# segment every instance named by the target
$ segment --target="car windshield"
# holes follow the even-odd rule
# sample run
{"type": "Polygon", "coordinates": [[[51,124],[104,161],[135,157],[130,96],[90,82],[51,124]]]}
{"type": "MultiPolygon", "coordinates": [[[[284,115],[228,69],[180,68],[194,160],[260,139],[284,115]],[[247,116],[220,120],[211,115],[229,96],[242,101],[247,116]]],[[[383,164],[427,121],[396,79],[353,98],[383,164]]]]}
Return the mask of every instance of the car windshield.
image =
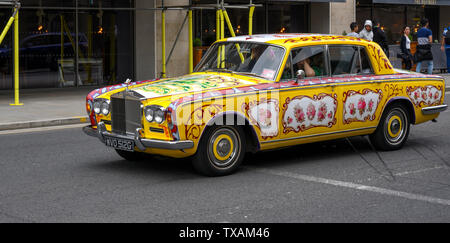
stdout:
{"type": "Polygon", "coordinates": [[[282,61],[284,56],[285,51],[283,48],[265,44],[229,42],[222,42],[212,46],[196,70],[197,72],[212,71],[220,71],[229,72],[258,77],[271,80],[275,80],[282,61]]]}

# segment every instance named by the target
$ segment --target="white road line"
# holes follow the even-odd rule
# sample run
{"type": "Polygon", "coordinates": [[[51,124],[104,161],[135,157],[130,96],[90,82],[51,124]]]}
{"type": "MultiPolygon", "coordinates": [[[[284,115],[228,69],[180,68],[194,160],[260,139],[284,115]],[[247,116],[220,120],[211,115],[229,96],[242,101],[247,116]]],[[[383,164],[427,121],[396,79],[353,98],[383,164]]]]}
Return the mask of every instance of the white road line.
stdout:
{"type": "Polygon", "coordinates": [[[306,175],[298,174],[294,173],[268,169],[256,169],[252,168],[252,170],[267,174],[285,177],[311,182],[326,184],[335,186],[342,187],[364,191],[374,192],[380,194],[394,196],[408,199],[422,201],[435,204],[439,204],[447,206],[450,206],[450,200],[426,196],[422,195],[393,190],[382,188],[347,182],[335,180],[328,179],[306,175]]]}
{"type": "Polygon", "coordinates": [[[74,128],[80,128],[87,125],[88,124],[73,124],[73,125],[53,126],[46,127],[32,128],[22,129],[12,130],[0,131],[0,135],[15,134],[27,133],[36,132],[48,131],[59,130],[74,128]]]}
{"type": "Polygon", "coordinates": [[[420,173],[433,170],[438,169],[443,169],[448,167],[441,166],[437,166],[435,167],[428,168],[412,171],[407,171],[394,174],[396,176],[401,176],[405,175],[410,174],[420,173]]]}

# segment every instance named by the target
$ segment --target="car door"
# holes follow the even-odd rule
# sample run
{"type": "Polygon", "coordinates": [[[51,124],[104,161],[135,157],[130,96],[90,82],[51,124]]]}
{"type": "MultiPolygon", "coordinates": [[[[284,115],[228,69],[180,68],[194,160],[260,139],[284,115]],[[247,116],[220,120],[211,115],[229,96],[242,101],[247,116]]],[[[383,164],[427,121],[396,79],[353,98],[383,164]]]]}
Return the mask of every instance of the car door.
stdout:
{"type": "Polygon", "coordinates": [[[381,82],[377,82],[377,78],[373,71],[369,57],[364,46],[348,45],[328,45],[329,52],[330,68],[332,79],[339,84],[337,88],[342,101],[342,105],[339,111],[338,117],[341,129],[339,130],[352,132],[358,130],[372,129],[376,128],[379,119],[378,114],[381,114],[383,95],[381,82]]]}
{"type": "Polygon", "coordinates": [[[291,141],[292,144],[298,143],[301,139],[305,140],[307,138],[313,139],[318,136],[332,132],[338,129],[336,119],[336,115],[338,103],[336,90],[328,83],[329,75],[329,66],[328,68],[326,45],[315,45],[292,49],[287,65],[292,65],[285,67],[280,83],[280,114],[281,140],[286,141],[291,141]],[[301,69],[305,74],[304,78],[297,80],[296,73],[301,69]]]}

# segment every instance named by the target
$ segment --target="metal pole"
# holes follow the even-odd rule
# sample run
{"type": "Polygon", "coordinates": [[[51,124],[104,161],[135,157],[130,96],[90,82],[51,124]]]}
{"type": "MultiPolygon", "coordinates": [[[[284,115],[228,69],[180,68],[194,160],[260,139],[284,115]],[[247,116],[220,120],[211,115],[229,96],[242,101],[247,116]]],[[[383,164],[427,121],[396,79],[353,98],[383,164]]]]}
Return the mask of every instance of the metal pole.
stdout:
{"type": "MultiPolygon", "coordinates": [[[[226,10],[224,8],[223,12],[225,19],[225,20],[227,24],[232,37],[234,37],[236,36],[230,20],[226,10]]],[[[244,63],[244,57],[240,50],[240,46],[239,44],[235,44],[236,48],[238,52],[242,63],[244,63]]]]}
{"type": "Polygon", "coordinates": [[[189,73],[192,73],[193,71],[193,21],[192,10],[189,10],[188,14],[189,16],[189,73]]]}
{"type": "MultiPolygon", "coordinates": [[[[250,36],[253,35],[253,16],[255,8],[255,6],[250,6],[249,17],[249,34],[250,36]]],[[[252,1],[249,2],[252,3],[252,1]]]]}
{"type": "Polygon", "coordinates": [[[165,10],[162,10],[161,15],[161,22],[162,40],[162,78],[166,78],[166,55],[165,44],[166,39],[165,26],[165,10]]]}
{"type": "Polygon", "coordinates": [[[22,106],[23,104],[19,102],[19,14],[17,9],[17,12],[15,16],[14,27],[14,85],[15,103],[10,105],[15,106],[22,106]]]}

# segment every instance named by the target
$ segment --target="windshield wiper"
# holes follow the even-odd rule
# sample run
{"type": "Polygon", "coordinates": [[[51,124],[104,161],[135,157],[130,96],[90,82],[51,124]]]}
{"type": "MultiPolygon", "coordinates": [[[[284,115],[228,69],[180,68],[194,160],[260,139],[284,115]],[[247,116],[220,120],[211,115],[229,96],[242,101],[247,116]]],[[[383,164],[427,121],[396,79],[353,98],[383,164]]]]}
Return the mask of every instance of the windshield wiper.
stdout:
{"type": "Polygon", "coordinates": [[[250,72],[236,72],[236,74],[240,74],[252,76],[264,79],[268,79],[267,78],[257,74],[250,72]]]}

